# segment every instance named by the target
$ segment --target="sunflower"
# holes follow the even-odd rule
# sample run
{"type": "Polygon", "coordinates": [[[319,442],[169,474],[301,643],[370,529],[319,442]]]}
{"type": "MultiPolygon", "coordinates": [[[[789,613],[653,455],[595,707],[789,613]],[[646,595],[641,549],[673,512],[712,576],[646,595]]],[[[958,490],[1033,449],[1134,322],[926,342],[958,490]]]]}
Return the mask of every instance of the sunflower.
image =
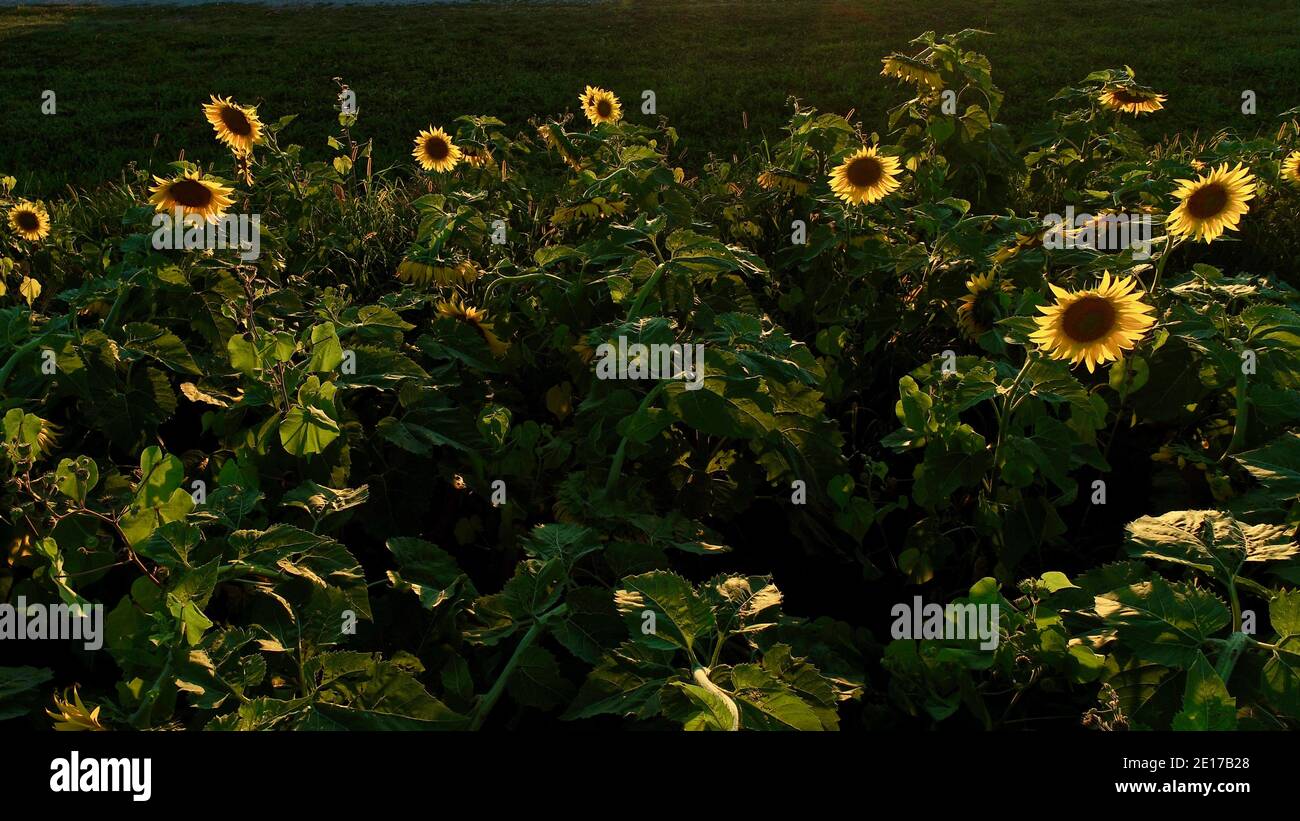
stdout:
{"type": "Polygon", "coordinates": [[[22,239],[30,241],[37,241],[45,238],[50,232],[51,222],[47,211],[42,204],[22,200],[10,209],[8,216],[10,226],[22,239]]]}
{"type": "Polygon", "coordinates": [[[936,89],[940,87],[942,83],[939,73],[928,64],[923,61],[901,55],[896,54],[882,59],[883,67],[881,75],[891,77],[921,85],[925,85],[936,89]]]}
{"type": "Polygon", "coordinates": [[[1163,109],[1162,103],[1167,100],[1167,96],[1148,89],[1130,86],[1111,86],[1105,88],[1100,92],[1099,99],[1103,106],[1115,111],[1136,115],[1152,112],[1163,109]]]}
{"type": "Polygon", "coordinates": [[[1151,328],[1155,321],[1148,313],[1155,309],[1139,301],[1142,294],[1133,292],[1138,282],[1130,277],[1112,279],[1109,272],[1105,272],[1100,285],[1095,289],[1073,292],[1050,285],[1057,298],[1055,306],[1037,308],[1045,315],[1034,319],[1039,329],[1029,337],[1054,359],[1068,360],[1074,365],[1084,362],[1091,373],[1100,364],[1119,358],[1121,351],[1133,348],[1141,337],[1151,328]]]}
{"type": "Polygon", "coordinates": [[[1300,185],[1300,149],[1288,155],[1281,165],[1281,172],[1283,177],[1294,185],[1300,185]]]}
{"type": "Polygon", "coordinates": [[[760,173],[757,179],[759,186],[766,190],[771,190],[775,189],[787,195],[802,195],[808,192],[809,186],[807,182],[787,170],[778,168],[770,168],[760,173]]]}
{"type": "Polygon", "coordinates": [[[400,263],[395,274],[399,280],[426,288],[432,282],[442,286],[454,284],[467,284],[479,278],[482,272],[471,261],[466,260],[453,264],[430,264],[408,259],[400,263]]]}
{"type": "Polygon", "coordinates": [[[78,689],[74,686],[72,690],[72,698],[69,699],[66,690],[61,698],[57,693],[53,697],[54,704],[58,712],[46,709],[47,716],[55,720],[53,727],[55,731],[105,731],[109,729],[99,720],[100,707],[96,706],[93,710],[88,710],[79,695],[78,689]]]}
{"type": "Polygon", "coordinates": [[[424,170],[442,173],[450,171],[456,166],[463,156],[461,149],[456,146],[449,135],[443,129],[430,127],[421,131],[414,141],[413,156],[424,170]]]}
{"type": "Polygon", "coordinates": [[[467,150],[462,152],[462,157],[466,164],[473,168],[483,168],[492,165],[494,161],[491,151],[487,148],[475,150],[467,150]]]}
{"type": "Polygon", "coordinates": [[[878,201],[899,188],[900,184],[897,175],[900,169],[899,161],[896,157],[879,155],[875,146],[863,148],[846,158],[830,175],[832,191],[848,204],[868,204],[878,201]]]}
{"type": "Polygon", "coordinates": [[[1176,181],[1181,185],[1172,193],[1181,202],[1168,217],[1167,228],[1171,234],[1211,242],[1227,229],[1236,229],[1241,216],[1249,211],[1246,202],[1254,197],[1255,181],[1249,170],[1240,163],[1231,171],[1225,163],[1194,181],[1182,179],[1176,181]]]}
{"type": "Polygon", "coordinates": [[[436,306],[437,312],[440,317],[460,320],[473,326],[483,338],[494,357],[504,356],[510,345],[502,341],[494,334],[492,324],[487,321],[487,313],[477,308],[463,304],[458,296],[453,296],[451,300],[438,302],[436,306]]]}
{"type": "Polygon", "coordinates": [[[233,189],[194,170],[168,180],[155,176],[155,184],[151,189],[150,203],[154,205],[158,212],[167,212],[180,207],[185,215],[196,215],[210,222],[216,222],[233,202],[231,195],[233,189]]]}
{"type": "Polygon", "coordinates": [[[251,151],[243,151],[235,150],[233,156],[233,166],[235,175],[242,180],[244,184],[251,187],[254,183],[254,176],[252,171],[253,161],[253,156],[251,151]]]}
{"type": "Polygon", "coordinates": [[[992,329],[1000,313],[998,294],[1006,288],[1006,282],[1001,286],[995,286],[995,272],[990,272],[983,275],[974,275],[966,283],[968,293],[962,296],[957,311],[958,326],[963,335],[970,340],[976,340],[983,334],[992,329]]]}
{"type": "Polygon", "coordinates": [[[250,152],[255,144],[262,142],[263,136],[263,126],[253,107],[240,106],[228,97],[223,99],[212,94],[210,103],[203,106],[203,111],[208,121],[213,127],[218,140],[237,152],[250,152]]]}
{"type": "Polygon", "coordinates": [[[992,258],[995,263],[1003,263],[1017,256],[1021,253],[1034,248],[1041,248],[1044,244],[1044,238],[1047,232],[1046,228],[1027,234],[1016,233],[1016,241],[1014,245],[1002,248],[995,252],[992,258]]]}
{"type": "Polygon", "coordinates": [[[585,90],[579,97],[585,115],[593,125],[616,122],[622,117],[621,106],[616,96],[611,92],[597,87],[587,86],[585,90]]]}

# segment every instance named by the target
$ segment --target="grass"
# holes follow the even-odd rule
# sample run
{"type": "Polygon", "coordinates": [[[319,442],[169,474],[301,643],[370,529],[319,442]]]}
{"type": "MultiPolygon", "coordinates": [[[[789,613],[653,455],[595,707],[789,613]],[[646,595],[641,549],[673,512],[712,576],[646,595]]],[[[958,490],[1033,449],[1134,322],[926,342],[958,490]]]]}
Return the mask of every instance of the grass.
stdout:
{"type": "Polygon", "coordinates": [[[578,93],[587,82],[614,89],[637,119],[642,89],[655,90],[658,109],[682,134],[689,164],[698,164],[708,152],[736,152],[758,132],[774,133],[786,119],[790,94],[827,111],[856,111],[868,128],[884,128],[883,111],[905,97],[900,86],[879,76],[880,58],[925,30],[954,31],[969,27],[994,32],[975,46],[989,55],[1007,101],[1002,118],[1020,133],[1049,112],[1047,101],[1058,88],[1099,68],[1132,65],[1141,81],[1171,94],[1167,110],[1141,124],[1148,136],[1229,127],[1248,132],[1273,130],[1277,113],[1300,103],[1300,26],[1294,25],[1294,0],[1257,0],[1226,9],[1221,0],[1135,0],[1101,9],[1033,0],[806,0],[662,0],[625,3],[515,5],[320,7],[179,6],[0,8],[0,172],[18,176],[22,195],[43,196],[66,185],[89,186],[113,178],[131,161],[158,168],[184,150],[190,159],[215,158],[217,148],[198,108],[213,91],[258,104],[265,120],[300,113],[284,139],[304,143],[308,155],[324,155],[338,75],[356,89],[362,116],[356,135],[376,137],[376,167],[409,160],[409,142],[419,128],[467,113],[492,114],[522,127],[529,116],[574,109],[578,93]],[[1243,89],[1256,91],[1259,114],[1245,117],[1239,110],[1243,89]],[[39,105],[45,88],[57,92],[57,114],[42,115],[39,105]]]}

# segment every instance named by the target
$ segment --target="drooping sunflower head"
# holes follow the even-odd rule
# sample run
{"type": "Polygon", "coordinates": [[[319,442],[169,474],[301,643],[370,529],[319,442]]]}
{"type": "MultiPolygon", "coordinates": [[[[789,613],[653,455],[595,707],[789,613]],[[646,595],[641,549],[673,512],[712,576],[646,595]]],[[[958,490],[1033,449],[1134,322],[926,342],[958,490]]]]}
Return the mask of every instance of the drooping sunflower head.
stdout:
{"type": "Polygon", "coordinates": [[[1044,238],[1047,232],[1046,228],[1026,234],[1016,233],[1016,240],[1014,244],[998,249],[993,256],[993,261],[1000,264],[1009,261],[1025,251],[1035,248],[1041,248],[1044,244],[1044,238]]]}
{"type": "Polygon", "coordinates": [[[54,720],[53,729],[57,731],[106,731],[110,729],[100,721],[99,715],[101,707],[97,706],[89,710],[80,697],[78,689],[75,685],[72,689],[72,697],[69,698],[66,690],[61,698],[57,693],[52,697],[57,712],[46,709],[46,714],[54,720]]]}
{"type": "Polygon", "coordinates": [[[415,139],[412,154],[415,159],[424,170],[444,173],[452,170],[462,159],[463,154],[460,148],[455,145],[451,137],[443,129],[430,127],[422,131],[415,139]]]}
{"type": "Polygon", "coordinates": [[[1054,359],[1070,361],[1072,365],[1086,364],[1091,373],[1096,366],[1119,358],[1122,351],[1132,349],[1156,321],[1149,314],[1154,308],[1141,302],[1142,293],[1135,293],[1137,281],[1130,277],[1113,277],[1106,271],[1098,288],[1071,292],[1053,285],[1049,286],[1058,299],[1054,305],[1037,308],[1044,315],[1035,319],[1038,329],[1029,336],[1046,353],[1054,359]]]}
{"type": "Polygon", "coordinates": [[[886,76],[936,89],[941,88],[942,82],[939,72],[923,61],[902,55],[895,54],[882,58],[883,68],[881,74],[886,76]]]}
{"type": "Polygon", "coordinates": [[[440,286],[471,283],[483,274],[471,260],[462,260],[458,262],[438,262],[433,264],[405,258],[399,265],[395,275],[399,280],[422,287],[426,287],[433,283],[440,286]]]}
{"type": "Polygon", "coordinates": [[[203,111],[207,120],[213,127],[218,140],[238,152],[249,152],[255,144],[262,142],[264,128],[254,108],[239,105],[229,98],[222,98],[212,95],[210,103],[203,106],[203,111]]]}
{"type": "Polygon", "coordinates": [[[1150,113],[1162,109],[1167,96],[1151,90],[1133,86],[1109,86],[1101,90],[1099,97],[1101,104],[1105,107],[1118,112],[1131,114],[1135,116],[1145,113],[1150,113]]]}
{"type": "Polygon", "coordinates": [[[458,296],[453,296],[450,300],[440,301],[435,305],[439,317],[456,319],[469,324],[474,327],[483,338],[493,356],[500,357],[506,353],[509,347],[509,343],[503,342],[495,334],[486,312],[473,306],[465,305],[458,296]]]}
{"type": "Polygon", "coordinates": [[[244,184],[251,187],[254,183],[253,166],[253,156],[251,151],[245,151],[235,150],[233,153],[233,165],[235,176],[242,180],[244,184]]]}
{"type": "Polygon", "coordinates": [[[848,204],[870,204],[882,199],[900,187],[898,176],[900,165],[897,158],[878,154],[876,146],[862,148],[845,159],[829,176],[833,193],[848,204]]]}
{"type": "Polygon", "coordinates": [[[180,207],[185,216],[195,215],[210,222],[216,222],[233,202],[233,189],[211,178],[206,177],[196,170],[191,170],[169,180],[155,176],[149,202],[154,205],[157,212],[168,212],[180,207]]]}
{"type": "Polygon", "coordinates": [[[961,297],[957,310],[958,328],[967,339],[974,340],[993,328],[995,322],[1002,317],[998,296],[1005,286],[1000,287],[995,284],[996,275],[993,271],[982,275],[974,275],[966,283],[967,293],[961,297]]]}
{"type": "Polygon", "coordinates": [[[1167,220],[1167,228],[1171,234],[1211,242],[1226,230],[1236,229],[1242,215],[1248,213],[1247,201],[1253,198],[1256,186],[1255,179],[1248,169],[1241,164],[1232,169],[1225,163],[1195,180],[1178,180],[1179,186],[1172,194],[1180,201],[1167,220]]]}
{"type": "Polygon", "coordinates": [[[616,122],[622,118],[622,112],[620,102],[612,92],[598,87],[587,86],[580,98],[584,114],[593,125],[616,122]]]}
{"type": "Polygon", "coordinates": [[[51,223],[48,213],[43,205],[35,202],[23,201],[13,206],[9,211],[8,216],[9,225],[18,236],[25,240],[35,242],[43,239],[50,234],[51,223]]]}
{"type": "Polygon", "coordinates": [[[1296,150],[1289,154],[1281,164],[1281,173],[1283,178],[1294,185],[1300,186],[1300,150],[1296,150]]]}
{"type": "Polygon", "coordinates": [[[786,195],[804,195],[809,189],[809,183],[794,173],[781,168],[773,167],[762,171],[757,178],[758,185],[766,190],[776,190],[786,195]]]}

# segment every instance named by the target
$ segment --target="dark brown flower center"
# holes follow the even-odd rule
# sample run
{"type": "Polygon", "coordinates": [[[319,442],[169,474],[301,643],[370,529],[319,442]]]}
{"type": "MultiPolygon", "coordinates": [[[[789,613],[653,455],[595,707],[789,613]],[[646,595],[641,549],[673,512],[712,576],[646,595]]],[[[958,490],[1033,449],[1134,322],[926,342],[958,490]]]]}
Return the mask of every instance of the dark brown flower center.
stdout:
{"type": "Polygon", "coordinates": [[[15,221],[21,231],[28,232],[34,232],[40,229],[40,221],[37,215],[33,211],[27,210],[20,210],[15,215],[15,221]]]}
{"type": "Polygon", "coordinates": [[[1120,88],[1111,90],[1112,97],[1119,102],[1125,104],[1131,104],[1148,102],[1152,99],[1150,96],[1139,92],[1127,89],[1120,88]]]}
{"type": "Polygon", "coordinates": [[[1194,218],[1203,220],[1219,215],[1227,204],[1229,197],[1226,187],[1219,183],[1214,183],[1201,187],[1186,199],[1186,209],[1188,214],[1194,218]]]}
{"type": "Polygon", "coordinates": [[[169,191],[171,197],[179,205],[189,208],[205,208],[211,204],[213,198],[212,191],[199,181],[192,179],[182,179],[171,184],[169,191]]]}
{"type": "Polygon", "coordinates": [[[220,111],[220,117],[226,129],[236,136],[246,137],[252,134],[252,124],[248,117],[240,110],[231,106],[221,106],[220,111]]]}
{"type": "Polygon", "coordinates": [[[884,174],[883,165],[877,158],[868,156],[855,159],[851,162],[846,170],[846,178],[854,187],[863,188],[873,186],[881,180],[884,174]]]}
{"type": "Polygon", "coordinates": [[[446,140],[438,136],[427,138],[425,145],[425,150],[429,157],[437,162],[446,159],[450,153],[450,145],[446,140]]]}
{"type": "Polygon", "coordinates": [[[1078,300],[1065,309],[1062,326],[1067,337],[1074,342],[1087,343],[1103,338],[1113,329],[1117,313],[1110,301],[1099,296],[1089,296],[1078,300]]]}
{"type": "Polygon", "coordinates": [[[600,99],[596,105],[596,110],[599,116],[603,118],[609,118],[612,114],[612,103],[607,99],[600,99]]]}

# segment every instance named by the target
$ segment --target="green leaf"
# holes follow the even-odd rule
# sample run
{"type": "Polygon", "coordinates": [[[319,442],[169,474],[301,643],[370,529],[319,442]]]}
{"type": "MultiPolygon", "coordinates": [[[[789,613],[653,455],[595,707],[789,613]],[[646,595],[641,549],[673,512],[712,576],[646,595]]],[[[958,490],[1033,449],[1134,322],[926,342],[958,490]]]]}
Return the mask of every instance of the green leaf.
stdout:
{"type": "Polygon", "coordinates": [[[822,722],[816,711],[792,689],[766,669],[756,664],[740,664],[731,669],[732,694],[741,712],[743,727],[756,729],[820,731],[824,729],[822,722]]]}
{"type": "Polygon", "coordinates": [[[87,456],[79,455],[75,459],[65,458],[60,461],[55,473],[56,486],[63,494],[80,503],[84,502],[89,491],[93,489],[98,482],[99,476],[96,463],[87,456]]]}
{"type": "Polygon", "coordinates": [[[713,612],[687,581],[674,573],[662,570],[622,579],[622,588],[615,592],[615,606],[622,615],[635,641],[655,649],[667,649],[680,648],[692,652],[698,638],[711,632],[715,627],[713,612]],[[646,614],[653,614],[653,631],[648,630],[652,623],[646,614]]]}
{"type": "Polygon", "coordinates": [[[1186,668],[1191,667],[1206,641],[1229,624],[1230,618],[1228,610],[1220,600],[1208,591],[1183,584],[1170,585],[1157,575],[1149,581],[1136,583],[1095,598],[1095,611],[1110,625],[1116,627],[1119,641],[1130,648],[1142,658],[1173,667],[1186,668]]]}
{"type": "Polygon", "coordinates": [[[152,357],[174,371],[190,375],[200,376],[204,373],[199,367],[180,338],[175,334],[150,323],[136,322],[127,324],[123,329],[128,339],[123,348],[137,350],[152,357]]]}
{"type": "Polygon", "coordinates": [[[1258,449],[1239,454],[1234,457],[1251,475],[1273,492],[1289,497],[1300,496],[1300,433],[1293,432],[1284,435],[1264,446],[1258,449]]]}
{"type": "Polygon", "coordinates": [[[1236,728],[1236,700],[1230,696],[1225,684],[1203,653],[1197,652],[1188,673],[1182,711],[1174,717],[1172,725],[1173,730],[1231,730],[1236,728]]]}

